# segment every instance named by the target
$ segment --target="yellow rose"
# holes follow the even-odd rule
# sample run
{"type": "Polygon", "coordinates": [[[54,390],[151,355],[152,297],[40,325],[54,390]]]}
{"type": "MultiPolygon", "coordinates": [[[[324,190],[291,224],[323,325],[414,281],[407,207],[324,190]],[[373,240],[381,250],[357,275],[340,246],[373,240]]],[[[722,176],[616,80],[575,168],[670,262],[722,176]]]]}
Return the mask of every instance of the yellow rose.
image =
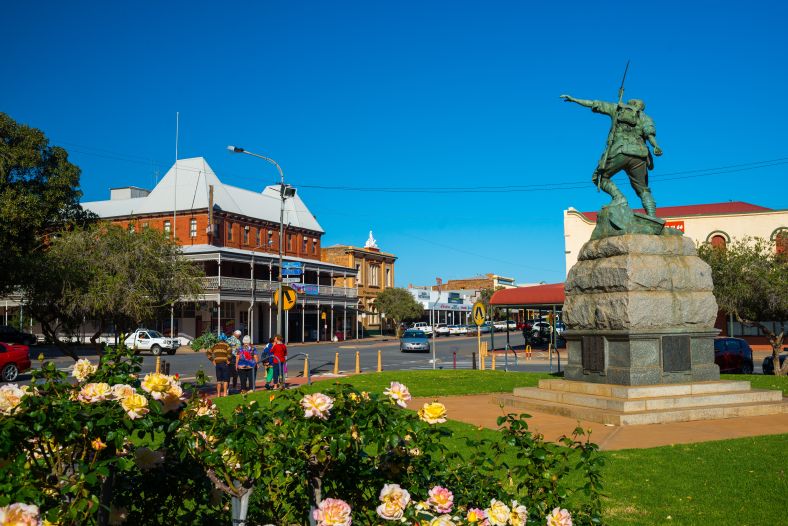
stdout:
{"type": "Polygon", "coordinates": [[[151,394],[154,399],[159,400],[171,389],[172,383],[171,377],[160,373],[148,373],[141,382],[141,386],[143,390],[151,394]]]}
{"type": "Polygon", "coordinates": [[[136,419],[142,417],[149,412],[147,399],[145,396],[138,394],[133,394],[121,400],[120,402],[123,408],[131,419],[136,419]]]}
{"type": "Polygon", "coordinates": [[[101,382],[102,383],[89,383],[83,386],[78,396],[78,399],[83,402],[92,403],[103,401],[111,397],[112,392],[109,384],[101,382]]]}
{"type": "Polygon", "coordinates": [[[442,423],[446,422],[447,411],[445,406],[437,401],[432,403],[425,403],[422,408],[418,411],[418,415],[421,420],[430,424],[442,423]]]}
{"type": "Polygon", "coordinates": [[[485,512],[492,526],[506,526],[510,517],[510,509],[504,502],[493,499],[491,501],[490,508],[486,509],[485,512]]]}
{"type": "Polygon", "coordinates": [[[102,441],[101,438],[97,438],[92,441],[91,440],[91,445],[95,451],[100,451],[107,447],[107,444],[102,441]]]}
{"type": "Polygon", "coordinates": [[[126,384],[116,384],[112,386],[112,395],[116,400],[120,400],[129,396],[136,393],[135,388],[130,385],[126,384]]]}

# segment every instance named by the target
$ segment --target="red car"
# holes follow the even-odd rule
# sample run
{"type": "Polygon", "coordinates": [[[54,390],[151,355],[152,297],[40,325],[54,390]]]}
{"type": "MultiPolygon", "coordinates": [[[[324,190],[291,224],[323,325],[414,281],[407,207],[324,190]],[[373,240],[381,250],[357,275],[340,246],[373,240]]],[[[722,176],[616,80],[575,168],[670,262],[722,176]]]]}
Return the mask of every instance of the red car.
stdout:
{"type": "Polygon", "coordinates": [[[5,382],[11,382],[17,379],[19,373],[27,371],[31,368],[31,362],[29,356],[29,348],[27,345],[7,343],[0,342],[0,381],[5,382]]]}

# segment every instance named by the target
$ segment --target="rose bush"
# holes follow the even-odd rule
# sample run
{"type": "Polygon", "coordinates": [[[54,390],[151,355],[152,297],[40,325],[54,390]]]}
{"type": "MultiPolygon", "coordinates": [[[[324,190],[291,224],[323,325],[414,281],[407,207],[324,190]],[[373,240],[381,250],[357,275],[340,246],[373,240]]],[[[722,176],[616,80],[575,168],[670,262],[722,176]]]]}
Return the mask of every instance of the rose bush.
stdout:
{"type": "Polygon", "coordinates": [[[101,524],[229,524],[231,498],[251,498],[247,524],[383,524],[387,521],[442,525],[494,525],[521,526],[528,522],[563,526],[599,523],[600,512],[599,456],[593,443],[581,439],[582,431],[556,445],[528,432],[524,416],[507,415],[501,422],[504,441],[466,440],[462,447],[446,447],[453,434],[443,423],[449,416],[444,405],[433,401],[414,413],[400,407],[411,398],[406,386],[395,382],[381,394],[360,391],[348,385],[328,385],[320,393],[278,392],[258,401],[239,396],[239,405],[225,415],[193,386],[183,385],[175,377],[159,374],[140,375],[141,359],[125,349],[107,349],[100,364],[80,363],[71,378],[48,362],[35,372],[35,388],[0,387],[0,513],[36,513],[39,518],[63,526],[101,524]],[[515,462],[505,460],[512,447],[518,451],[515,462]]]}

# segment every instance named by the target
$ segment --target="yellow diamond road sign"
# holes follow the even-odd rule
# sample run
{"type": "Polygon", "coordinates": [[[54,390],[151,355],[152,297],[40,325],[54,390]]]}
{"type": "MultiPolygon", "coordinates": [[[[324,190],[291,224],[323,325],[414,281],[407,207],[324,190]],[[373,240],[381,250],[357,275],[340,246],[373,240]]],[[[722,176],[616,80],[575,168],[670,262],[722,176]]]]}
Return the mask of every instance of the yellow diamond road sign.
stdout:
{"type": "Polygon", "coordinates": [[[477,302],[473,304],[472,312],[472,316],[474,321],[477,326],[483,325],[485,321],[486,313],[484,305],[482,302],[477,302]]]}
{"type": "MultiPolygon", "coordinates": [[[[287,311],[293,308],[296,304],[297,294],[295,290],[289,286],[283,284],[282,289],[282,293],[284,297],[284,301],[282,305],[283,310],[287,311]]],[[[278,306],[279,302],[279,291],[277,290],[274,295],[274,304],[278,306]]]]}

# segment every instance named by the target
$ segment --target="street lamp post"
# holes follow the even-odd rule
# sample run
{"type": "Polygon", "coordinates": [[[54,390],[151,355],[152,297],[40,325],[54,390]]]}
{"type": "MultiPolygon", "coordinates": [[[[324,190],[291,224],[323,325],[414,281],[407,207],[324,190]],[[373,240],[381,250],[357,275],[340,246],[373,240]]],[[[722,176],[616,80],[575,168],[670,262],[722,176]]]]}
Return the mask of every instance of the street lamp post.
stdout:
{"type": "Polygon", "coordinates": [[[284,208],[286,199],[294,197],[296,192],[294,187],[285,184],[283,172],[279,164],[271,158],[248,151],[242,148],[230,145],[226,148],[233,153],[242,153],[262,159],[274,165],[278,170],[280,177],[280,211],[279,244],[278,256],[279,266],[278,295],[279,300],[277,303],[277,334],[283,337],[282,328],[283,305],[282,296],[282,270],[283,260],[284,208]]]}

